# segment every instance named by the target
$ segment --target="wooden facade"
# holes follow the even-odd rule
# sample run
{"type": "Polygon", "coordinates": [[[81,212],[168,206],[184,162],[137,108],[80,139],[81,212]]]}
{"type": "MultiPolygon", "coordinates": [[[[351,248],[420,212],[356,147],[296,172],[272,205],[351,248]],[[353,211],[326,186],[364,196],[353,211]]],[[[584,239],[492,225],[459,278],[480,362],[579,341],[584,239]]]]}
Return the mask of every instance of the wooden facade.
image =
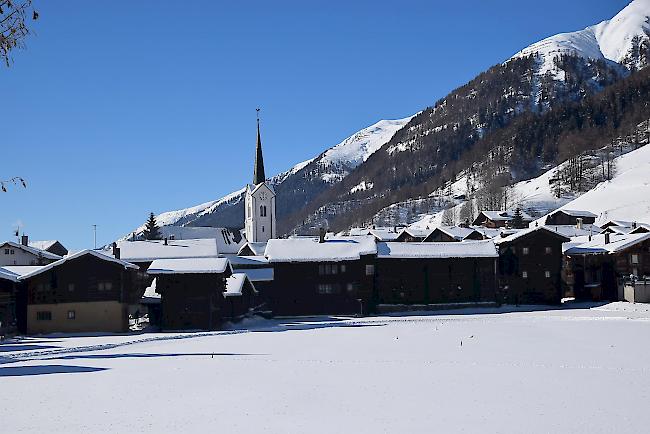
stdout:
{"type": "Polygon", "coordinates": [[[16,329],[17,324],[16,311],[16,296],[15,291],[16,287],[16,283],[9,279],[4,279],[0,274],[0,337],[12,334],[16,329]]]}
{"type": "Polygon", "coordinates": [[[362,255],[359,260],[307,262],[273,262],[274,272],[273,290],[268,292],[267,303],[275,315],[355,314],[362,312],[367,313],[374,288],[374,274],[375,264],[374,255],[362,255]]]}
{"type": "Polygon", "coordinates": [[[161,296],[161,328],[165,330],[176,330],[191,329],[214,330],[219,328],[223,320],[225,306],[224,293],[226,285],[226,279],[230,274],[230,267],[223,273],[181,274],[160,275],[156,277],[156,290],[161,296]]]}
{"type": "Polygon", "coordinates": [[[498,296],[499,300],[510,304],[559,304],[564,295],[562,283],[562,244],[570,240],[555,232],[540,227],[533,230],[526,230],[524,235],[516,234],[499,241],[499,288],[498,296]]]}
{"type": "Polygon", "coordinates": [[[476,258],[468,257],[466,258],[433,258],[429,259],[417,258],[377,258],[376,289],[373,298],[377,304],[419,304],[494,301],[496,286],[496,258],[476,258]]]}
{"type": "Polygon", "coordinates": [[[437,228],[422,241],[427,242],[459,242],[465,240],[483,240],[484,238],[482,234],[476,230],[468,231],[467,235],[461,238],[440,228],[437,228]]]}
{"type": "Polygon", "coordinates": [[[578,219],[582,219],[582,224],[594,224],[597,216],[587,212],[581,212],[561,210],[557,210],[547,216],[545,225],[557,226],[566,225],[574,225],[578,224],[578,219]]]}
{"type": "Polygon", "coordinates": [[[21,278],[21,289],[26,295],[26,332],[31,333],[72,332],[120,332],[128,330],[128,306],[137,304],[145,290],[137,270],[125,267],[122,263],[104,259],[86,251],[75,257],[60,261],[38,273],[21,278]]]}

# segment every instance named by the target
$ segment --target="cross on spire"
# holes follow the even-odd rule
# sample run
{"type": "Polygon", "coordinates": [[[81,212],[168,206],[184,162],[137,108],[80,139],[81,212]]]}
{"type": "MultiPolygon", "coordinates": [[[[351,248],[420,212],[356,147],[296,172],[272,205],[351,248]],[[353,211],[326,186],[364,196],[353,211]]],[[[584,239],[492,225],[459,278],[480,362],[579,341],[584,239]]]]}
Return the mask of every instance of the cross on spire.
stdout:
{"type": "Polygon", "coordinates": [[[260,108],[256,108],[257,116],[257,139],[255,160],[254,171],[253,184],[256,185],[263,183],[266,180],[265,175],[263,158],[261,141],[260,128],[260,120],[259,116],[260,108]]]}

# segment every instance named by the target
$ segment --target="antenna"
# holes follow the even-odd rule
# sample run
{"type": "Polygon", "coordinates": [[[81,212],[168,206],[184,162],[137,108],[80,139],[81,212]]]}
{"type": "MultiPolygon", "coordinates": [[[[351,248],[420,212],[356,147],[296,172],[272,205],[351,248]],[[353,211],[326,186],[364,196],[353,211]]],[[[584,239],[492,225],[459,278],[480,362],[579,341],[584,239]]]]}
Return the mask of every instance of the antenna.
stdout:
{"type": "Polygon", "coordinates": [[[97,226],[98,225],[94,224],[91,226],[93,227],[94,237],[94,249],[98,248],[97,247],[97,226]]]}

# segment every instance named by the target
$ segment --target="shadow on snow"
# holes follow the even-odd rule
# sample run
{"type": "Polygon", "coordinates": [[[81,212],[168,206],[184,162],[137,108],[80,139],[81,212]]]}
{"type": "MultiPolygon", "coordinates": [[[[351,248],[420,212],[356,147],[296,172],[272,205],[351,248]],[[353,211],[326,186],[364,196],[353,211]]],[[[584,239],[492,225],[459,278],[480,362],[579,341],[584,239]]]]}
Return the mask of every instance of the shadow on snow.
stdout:
{"type": "Polygon", "coordinates": [[[40,365],[38,366],[26,366],[4,367],[0,367],[0,377],[34,376],[39,375],[59,374],[70,373],[85,373],[103,371],[108,368],[89,367],[81,366],[51,365],[40,365]]]}

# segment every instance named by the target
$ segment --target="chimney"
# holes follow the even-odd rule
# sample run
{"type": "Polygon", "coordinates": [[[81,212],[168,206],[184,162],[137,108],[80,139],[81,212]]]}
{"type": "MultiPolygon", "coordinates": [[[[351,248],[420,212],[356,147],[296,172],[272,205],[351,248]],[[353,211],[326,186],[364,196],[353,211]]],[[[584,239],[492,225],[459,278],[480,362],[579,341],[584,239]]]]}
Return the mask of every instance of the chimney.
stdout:
{"type": "Polygon", "coordinates": [[[576,221],[577,222],[576,225],[577,229],[583,229],[583,218],[577,218],[576,221]]]}
{"type": "Polygon", "coordinates": [[[24,234],[21,237],[21,244],[24,246],[28,246],[28,236],[24,234]]]}
{"type": "Polygon", "coordinates": [[[168,244],[168,239],[166,236],[164,239],[164,245],[167,246],[168,244]]]}
{"type": "Polygon", "coordinates": [[[117,259],[120,259],[120,250],[117,246],[117,244],[118,243],[114,242],[112,244],[112,252],[113,256],[117,259]]]}
{"type": "Polygon", "coordinates": [[[637,223],[635,220],[632,224],[632,228],[635,229],[637,228],[637,223]]]}
{"type": "Polygon", "coordinates": [[[608,232],[606,233],[605,234],[605,244],[609,244],[610,242],[610,233],[608,232]]]}
{"type": "Polygon", "coordinates": [[[323,243],[325,242],[325,238],[326,232],[324,228],[322,226],[319,230],[319,243],[323,243]]]}

